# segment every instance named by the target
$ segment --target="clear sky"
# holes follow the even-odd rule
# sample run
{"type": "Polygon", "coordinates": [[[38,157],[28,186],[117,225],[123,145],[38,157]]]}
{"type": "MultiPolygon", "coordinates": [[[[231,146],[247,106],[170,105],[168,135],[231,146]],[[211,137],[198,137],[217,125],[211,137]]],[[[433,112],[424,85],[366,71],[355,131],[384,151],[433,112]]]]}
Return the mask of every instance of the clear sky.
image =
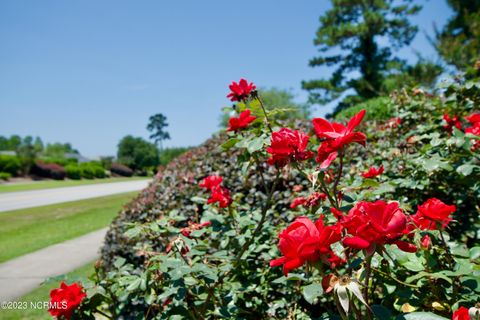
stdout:
{"type": "MultiPolygon", "coordinates": [[[[300,102],[306,100],[306,93],[299,88],[301,80],[325,76],[328,71],[308,67],[308,60],[317,53],[312,40],[319,25],[318,18],[329,6],[328,0],[246,0],[239,2],[220,0],[189,1],[125,0],[88,0],[76,1],[54,0],[1,0],[0,5],[0,135],[14,134],[40,136],[44,142],[69,142],[85,156],[115,155],[117,142],[127,134],[149,138],[145,128],[150,115],[160,112],[167,116],[172,139],[164,144],[170,146],[197,145],[217,131],[221,107],[230,104],[226,97],[229,82],[244,77],[263,87],[291,88],[300,102]]],[[[442,27],[451,13],[444,0],[430,0],[424,3],[424,9],[413,20],[421,29],[412,46],[425,56],[435,58],[436,54],[426,39],[425,33],[432,35],[433,24],[442,27]]],[[[412,47],[399,52],[406,58],[414,57],[412,47]]],[[[320,108],[314,114],[320,116],[331,110],[320,108]]]]}

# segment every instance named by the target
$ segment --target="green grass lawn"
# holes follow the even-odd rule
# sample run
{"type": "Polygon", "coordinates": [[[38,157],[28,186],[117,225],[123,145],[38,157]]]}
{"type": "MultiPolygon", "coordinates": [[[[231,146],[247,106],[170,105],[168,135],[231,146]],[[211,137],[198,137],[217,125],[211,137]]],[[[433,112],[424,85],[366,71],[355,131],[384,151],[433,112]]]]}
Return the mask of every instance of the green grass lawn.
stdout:
{"type": "Polygon", "coordinates": [[[102,228],[108,225],[117,214],[124,204],[128,203],[139,192],[130,192],[122,194],[64,203],[5,212],[0,212],[0,263],[8,260],[45,247],[54,244],[62,242],[102,228]]]}
{"type": "Polygon", "coordinates": [[[49,279],[43,283],[40,287],[20,298],[16,301],[27,302],[28,309],[22,310],[0,310],[0,319],[5,320],[15,320],[52,319],[47,309],[40,309],[30,308],[30,302],[40,302],[49,301],[49,291],[59,286],[59,283],[63,280],[68,284],[78,281],[82,282],[90,276],[94,271],[94,262],[90,262],[84,266],[66,275],[49,279]]]}
{"type": "Polygon", "coordinates": [[[129,178],[113,178],[85,180],[54,180],[34,182],[23,183],[15,184],[10,185],[0,184],[0,193],[35,190],[75,186],[84,185],[105,183],[122,182],[129,181],[151,179],[146,177],[133,177],[129,178]]]}

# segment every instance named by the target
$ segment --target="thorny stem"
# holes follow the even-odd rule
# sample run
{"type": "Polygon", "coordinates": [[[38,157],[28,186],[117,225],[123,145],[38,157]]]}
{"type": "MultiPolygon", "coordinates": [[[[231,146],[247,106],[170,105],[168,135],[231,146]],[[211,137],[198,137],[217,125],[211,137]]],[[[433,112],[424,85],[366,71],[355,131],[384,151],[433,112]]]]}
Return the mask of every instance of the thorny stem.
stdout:
{"type": "MultiPolygon", "coordinates": [[[[250,239],[244,244],[239,252],[235,258],[235,264],[239,263],[244,254],[253,241],[257,235],[261,230],[266,219],[267,213],[270,206],[272,200],[273,194],[279,181],[280,171],[278,171],[275,180],[269,193],[262,209],[261,218],[259,222],[250,239]]],[[[209,302],[213,296],[215,290],[223,281],[230,273],[230,270],[222,274],[213,285],[209,288],[207,296],[204,303],[203,312],[205,312],[209,302]]]]}
{"type": "Polygon", "coordinates": [[[406,283],[398,279],[393,277],[389,274],[382,271],[378,269],[371,267],[371,270],[380,274],[385,277],[387,277],[402,285],[414,288],[420,288],[417,286],[412,284],[406,283]]]}
{"type": "Polygon", "coordinates": [[[350,298],[349,303],[350,301],[350,306],[351,306],[355,314],[356,319],[358,320],[362,320],[362,316],[359,309],[356,306],[352,298],[351,300],[350,298]]]}
{"type": "Polygon", "coordinates": [[[265,116],[266,123],[268,128],[271,134],[273,131],[270,124],[270,120],[269,119],[265,108],[263,102],[259,96],[258,93],[256,93],[253,95],[256,100],[257,98],[257,102],[258,100],[260,104],[262,109],[265,116]]]}
{"type": "MultiPolygon", "coordinates": [[[[369,284],[371,269],[371,264],[373,255],[367,255],[366,259],[365,272],[365,277],[364,298],[367,305],[368,305],[369,301],[369,284]]],[[[367,314],[369,319],[372,319],[371,309],[367,308],[367,314]]]]}
{"type": "MultiPolygon", "coordinates": [[[[454,258],[452,256],[450,250],[444,237],[442,228],[439,228],[440,237],[442,241],[442,245],[444,248],[448,260],[449,268],[453,271],[455,264],[454,258]]],[[[458,290],[459,288],[458,277],[454,277],[452,285],[452,301],[457,301],[458,290]]]]}
{"type": "Polygon", "coordinates": [[[343,150],[339,152],[340,162],[339,171],[333,186],[333,195],[336,202],[337,207],[339,207],[339,203],[337,191],[337,188],[342,175],[343,169],[343,161],[344,155],[343,150]]]}

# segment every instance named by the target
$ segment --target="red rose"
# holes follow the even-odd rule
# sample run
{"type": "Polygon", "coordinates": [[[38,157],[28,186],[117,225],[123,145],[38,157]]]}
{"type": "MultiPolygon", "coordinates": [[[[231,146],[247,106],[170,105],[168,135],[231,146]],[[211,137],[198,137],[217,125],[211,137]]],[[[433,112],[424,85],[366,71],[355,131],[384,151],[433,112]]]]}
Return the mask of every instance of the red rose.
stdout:
{"type": "Polygon", "coordinates": [[[309,136],[297,130],[295,131],[287,128],[283,128],[276,132],[272,132],[271,145],[265,150],[272,155],[267,161],[271,165],[284,166],[293,161],[304,161],[314,156],[313,152],[307,150],[308,140],[309,142],[309,136]]]}
{"type": "Polygon", "coordinates": [[[342,219],[341,223],[347,230],[351,237],[345,238],[343,242],[344,245],[355,249],[366,249],[373,248],[374,245],[395,244],[402,250],[409,252],[416,250],[414,246],[405,242],[398,240],[403,234],[406,227],[407,218],[399,206],[397,202],[386,203],[385,201],[379,200],[375,202],[358,202],[349,212],[347,216],[342,219]]]}
{"type": "Polygon", "coordinates": [[[451,117],[447,114],[444,114],[443,117],[446,123],[443,127],[449,134],[451,134],[453,130],[453,127],[455,127],[460,130],[462,129],[462,124],[458,116],[454,115],[456,116],[451,117]]]}
{"type": "Polygon", "coordinates": [[[225,208],[229,206],[232,202],[232,198],[231,198],[229,190],[224,187],[218,186],[214,188],[213,187],[211,195],[207,202],[209,204],[218,202],[221,208],[225,208]]]}
{"type": "MultiPolygon", "coordinates": [[[[469,116],[465,117],[465,119],[469,121],[472,125],[473,126],[465,129],[465,133],[468,133],[473,135],[480,136],[480,113],[474,113],[469,116]]],[[[475,140],[473,143],[472,147],[472,151],[475,151],[476,149],[480,149],[480,140],[475,140]]]]}
{"type": "Polygon", "coordinates": [[[421,246],[425,249],[429,249],[431,246],[431,239],[429,235],[425,235],[421,240],[421,246]]]}
{"type": "Polygon", "coordinates": [[[366,141],[366,134],[359,132],[354,132],[355,128],[360,124],[365,114],[366,110],[361,110],[360,112],[351,118],[347,126],[335,122],[331,123],[323,118],[314,118],[312,121],[317,137],[325,139],[320,146],[318,150],[318,154],[316,160],[317,162],[321,163],[321,168],[325,168],[329,166],[332,161],[334,161],[337,156],[337,151],[339,150],[348,144],[354,142],[358,143],[364,146],[366,141]]]}
{"type": "Polygon", "coordinates": [[[86,296],[81,285],[74,283],[71,285],[67,285],[62,280],[60,288],[55,289],[51,290],[50,295],[50,302],[48,311],[52,316],[57,317],[64,317],[69,320],[72,314],[73,310],[79,306],[81,302],[86,296]]]}
{"type": "Polygon", "coordinates": [[[211,190],[218,186],[222,183],[223,179],[221,176],[211,175],[202,180],[199,185],[199,186],[208,190],[211,190]]]}
{"type": "Polygon", "coordinates": [[[235,117],[230,118],[229,121],[229,125],[227,129],[227,131],[237,131],[245,128],[252,122],[257,118],[255,117],[250,115],[251,111],[247,109],[247,110],[244,111],[240,113],[239,117],[235,118],[235,117]]]}
{"type": "Polygon", "coordinates": [[[256,86],[252,83],[248,84],[247,80],[243,79],[242,79],[238,82],[240,83],[232,82],[229,86],[229,87],[231,91],[227,96],[231,101],[244,101],[248,99],[252,91],[256,89],[256,86]]]}
{"type": "Polygon", "coordinates": [[[382,164],[377,170],[375,167],[371,167],[368,171],[361,174],[363,178],[374,178],[384,173],[384,168],[382,164]]]}
{"type": "Polygon", "coordinates": [[[320,201],[326,200],[327,196],[327,194],[315,192],[311,194],[306,198],[304,197],[299,197],[294,199],[294,200],[290,206],[290,208],[294,209],[297,207],[301,205],[305,207],[314,207],[318,205],[320,201]]]}
{"type": "Polygon", "coordinates": [[[280,240],[278,245],[283,257],[271,261],[269,266],[274,267],[282,265],[285,276],[292,270],[298,268],[308,261],[313,262],[323,258],[328,262],[328,258],[332,258],[330,245],[340,240],[341,231],[340,226],[334,226],[324,227],[322,217],[314,224],[311,220],[306,217],[299,217],[279,235],[280,240]]]}
{"type": "Polygon", "coordinates": [[[291,209],[294,209],[298,207],[298,206],[302,206],[306,203],[306,199],[303,197],[298,197],[294,199],[290,206],[291,209]]]}
{"type": "Polygon", "coordinates": [[[440,200],[436,198],[431,198],[422,204],[418,206],[417,212],[412,218],[413,223],[421,230],[428,230],[426,229],[434,230],[437,228],[437,224],[441,224],[442,228],[446,227],[452,219],[451,214],[456,211],[456,205],[447,205],[440,200]]]}
{"type": "Polygon", "coordinates": [[[207,222],[199,223],[201,224],[193,223],[189,222],[189,226],[181,229],[180,231],[184,236],[189,237],[190,237],[190,233],[193,231],[202,229],[204,227],[210,226],[212,222],[208,221],[207,222]]]}
{"type": "Polygon", "coordinates": [[[452,316],[452,320],[470,320],[469,311],[468,309],[462,306],[454,312],[452,316]]]}
{"type": "Polygon", "coordinates": [[[480,123],[480,113],[474,113],[470,115],[464,118],[466,119],[466,120],[473,124],[480,123]]]}

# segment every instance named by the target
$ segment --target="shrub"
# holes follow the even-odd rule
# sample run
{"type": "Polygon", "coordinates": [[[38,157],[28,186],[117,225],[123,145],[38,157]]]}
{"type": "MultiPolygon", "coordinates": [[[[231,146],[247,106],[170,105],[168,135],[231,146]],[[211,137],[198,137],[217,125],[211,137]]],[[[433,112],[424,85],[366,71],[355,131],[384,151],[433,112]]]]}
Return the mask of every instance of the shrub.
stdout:
{"type": "Polygon", "coordinates": [[[65,167],[66,176],[70,179],[73,179],[78,180],[82,178],[82,170],[78,165],[74,164],[70,164],[65,167]]]}
{"type": "Polygon", "coordinates": [[[13,176],[10,173],[6,172],[0,172],[0,180],[4,180],[7,181],[13,176]]]}
{"type": "Polygon", "coordinates": [[[112,174],[120,176],[129,177],[131,177],[133,174],[133,170],[126,166],[118,163],[112,163],[110,170],[112,174]]]}
{"type": "Polygon", "coordinates": [[[55,164],[47,164],[37,159],[31,169],[31,173],[40,177],[49,178],[57,180],[62,180],[65,178],[66,174],[65,170],[62,166],[55,164]]]}
{"type": "Polygon", "coordinates": [[[161,150],[159,154],[160,164],[160,165],[164,166],[170,163],[172,160],[181,155],[190,149],[192,148],[188,147],[173,147],[171,148],[166,148],[161,150]]]}
{"type": "MultiPolygon", "coordinates": [[[[463,311],[473,306],[480,298],[477,267],[480,250],[478,204],[480,193],[479,128],[480,84],[471,83],[464,86],[455,84],[448,87],[444,97],[433,97],[405,92],[391,100],[398,109],[400,121],[362,122],[363,110],[353,116],[348,125],[333,124],[324,119],[313,119],[313,124],[295,123],[292,130],[277,122],[262,121],[239,132],[224,133],[174,160],[156,176],[153,183],[120,213],[111,226],[87,297],[76,314],[88,316],[99,308],[112,318],[139,319],[341,319],[445,319],[461,306],[463,311]]],[[[240,87],[235,87],[238,99],[257,98],[240,87]]]]}
{"type": "Polygon", "coordinates": [[[17,176],[22,167],[22,164],[20,160],[17,156],[9,155],[0,155],[0,171],[8,173],[12,176],[17,176]]]}
{"type": "Polygon", "coordinates": [[[386,97],[377,97],[358,104],[352,107],[344,109],[337,113],[334,117],[336,121],[343,121],[349,119],[363,109],[367,110],[365,120],[386,120],[391,118],[395,116],[395,106],[392,102],[390,98],[386,97]]]}

